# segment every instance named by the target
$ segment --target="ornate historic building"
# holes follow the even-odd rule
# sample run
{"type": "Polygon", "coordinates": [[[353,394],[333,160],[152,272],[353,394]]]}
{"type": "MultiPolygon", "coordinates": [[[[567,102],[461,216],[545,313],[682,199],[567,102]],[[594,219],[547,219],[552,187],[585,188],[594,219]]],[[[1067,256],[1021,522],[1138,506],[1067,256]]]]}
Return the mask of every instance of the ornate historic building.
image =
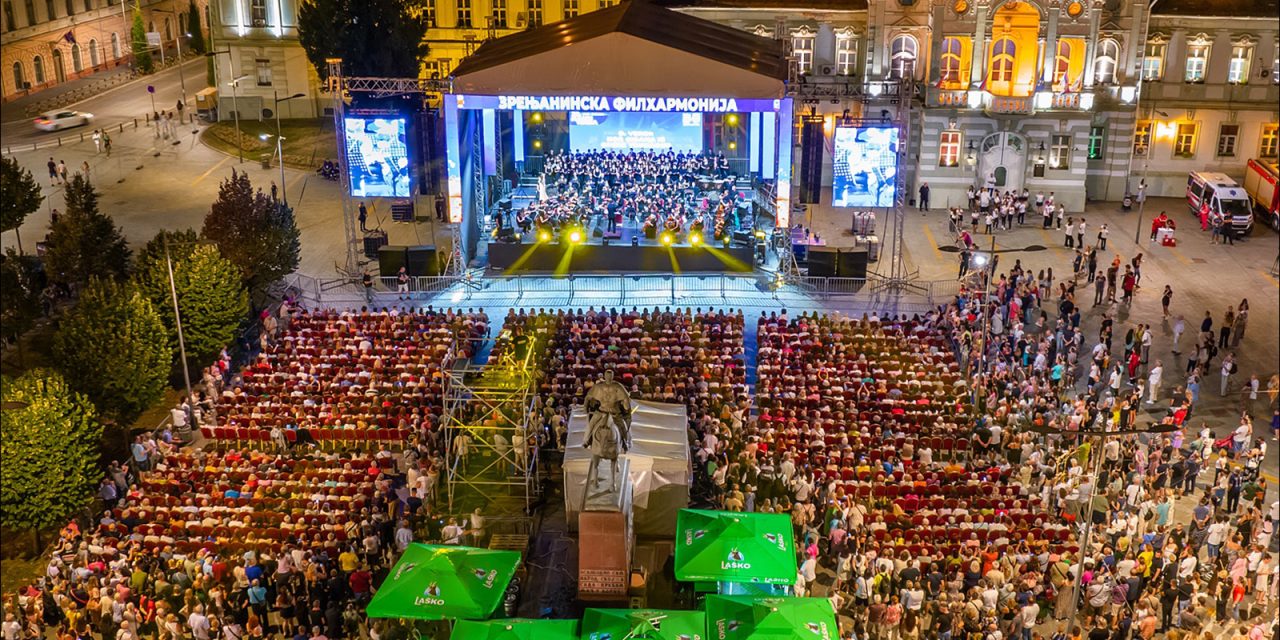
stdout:
{"type": "MultiPolygon", "coordinates": [[[[131,10],[134,5],[140,6],[146,31],[159,33],[166,55],[174,55],[188,23],[188,0],[142,0],[137,3],[127,3],[122,0],[2,0],[2,30],[0,37],[0,62],[4,69],[2,91],[6,101],[120,65],[128,64],[132,58],[130,39],[131,10]]],[[[205,0],[197,0],[197,10],[204,11],[205,0]]],[[[157,51],[156,62],[161,62],[157,51]]]]}
{"type": "Polygon", "coordinates": [[[220,118],[229,118],[235,108],[242,118],[265,119],[274,117],[275,100],[301,93],[303,98],[280,102],[282,118],[304,118],[322,116],[330,98],[321,93],[318,74],[307,58],[298,40],[297,17],[298,0],[209,0],[214,27],[211,31],[215,56],[220,118]]]}

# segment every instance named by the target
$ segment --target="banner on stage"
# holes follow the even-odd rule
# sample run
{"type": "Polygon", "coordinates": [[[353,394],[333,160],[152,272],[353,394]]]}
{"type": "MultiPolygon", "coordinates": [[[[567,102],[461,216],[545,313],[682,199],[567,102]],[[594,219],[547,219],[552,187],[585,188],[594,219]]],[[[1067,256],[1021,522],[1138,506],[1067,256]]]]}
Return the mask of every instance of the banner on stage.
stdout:
{"type": "Polygon", "coordinates": [[[700,113],[728,113],[756,111],[772,112],[780,110],[783,101],[779,99],[745,99],[710,97],[649,97],[627,96],[557,96],[501,95],[497,96],[455,95],[457,107],[461,109],[487,109],[535,111],[622,112],[677,112],[700,113]]]}

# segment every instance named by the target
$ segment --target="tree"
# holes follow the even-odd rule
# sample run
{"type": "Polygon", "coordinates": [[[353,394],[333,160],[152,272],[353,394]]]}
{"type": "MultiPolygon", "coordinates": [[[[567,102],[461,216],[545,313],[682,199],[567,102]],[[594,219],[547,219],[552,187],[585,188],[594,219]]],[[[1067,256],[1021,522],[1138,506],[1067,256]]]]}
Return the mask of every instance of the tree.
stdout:
{"type": "Polygon", "coordinates": [[[89,397],[103,415],[117,424],[126,426],[161,398],[172,362],[165,326],[153,305],[132,285],[94,278],[83,291],[77,304],[63,321],[53,343],[54,362],[73,388],[89,397]]]}
{"type": "Polygon", "coordinates": [[[43,288],[43,274],[38,271],[38,258],[18,255],[10,249],[0,260],[0,340],[18,340],[22,334],[31,329],[41,315],[40,294],[43,288]]]}
{"type": "Polygon", "coordinates": [[[256,291],[296,270],[299,262],[300,236],[291,209],[282,205],[260,190],[254,191],[247,173],[233,171],[232,176],[221,183],[218,197],[205,220],[201,235],[217,244],[222,256],[238,267],[242,278],[250,291],[256,291]]]}
{"type": "Polygon", "coordinates": [[[189,0],[189,5],[187,13],[188,20],[187,29],[189,47],[191,51],[197,54],[204,54],[206,50],[206,44],[202,24],[202,13],[197,6],[194,0],[189,0]]]}
{"type": "Polygon", "coordinates": [[[168,236],[170,258],[173,266],[173,279],[182,320],[184,341],[188,360],[202,366],[209,364],[220,350],[232,342],[249,309],[248,297],[238,268],[219,254],[217,247],[210,244],[200,244],[195,230],[161,232],[139,253],[135,270],[135,281],[139,289],[159,313],[166,326],[170,347],[176,359],[180,358],[168,271],[164,249],[164,238],[168,236]]]}
{"type": "Polygon", "coordinates": [[[408,0],[312,0],[301,4],[298,19],[299,39],[309,59],[323,80],[327,74],[326,58],[343,58],[344,74],[353,76],[419,77],[422,62],[430,52],[426,41],[427,25],[424,13],[408,0]]]}
{"type": "Polygon", "coordinates": [[[90,502],[96,485],[103,476],[99,468],[99,443],[103,429],[93,406],[84,395],[74,392],[60,375],[50,370],[34,369],[16,379],[4,378],[0,390],[4,406],[4,419],[0,423],[0,456],[5,462],[0,468],[0,525],[15,530],[39,530],[60,526],[90,502]]]}
{"type": "MultiPolygon", "coordinates": [[[[12,157],[4,157],[0,162],[0,232],[17,231],[27,216],[38,210],[43,200],[40,187],[30,172],[25,169],[12,157]]],[[[18,241],[19,252],[22,251],[20,235],[18,241]]]]}
{"type": "Polygon", "coordinates": [[[46,267],[51,279],[68,284],[84,285],[91,276],[120,279],[127,275],[131,252],[120,230],[109,217],[99,212],[97,201],[98,195],[87,178],[77,173],[65,189],[66,210],[51,227],[46,246],[46,267]]]}
{"type": "Polygon", "coordinates": [[[149,45],[146,38],[146,33],[140,9],[134,8],[131,32],[131,44],[134,61],[134,67],[139,73],[148,74],[154,70],[154,65],[149,45]]]}

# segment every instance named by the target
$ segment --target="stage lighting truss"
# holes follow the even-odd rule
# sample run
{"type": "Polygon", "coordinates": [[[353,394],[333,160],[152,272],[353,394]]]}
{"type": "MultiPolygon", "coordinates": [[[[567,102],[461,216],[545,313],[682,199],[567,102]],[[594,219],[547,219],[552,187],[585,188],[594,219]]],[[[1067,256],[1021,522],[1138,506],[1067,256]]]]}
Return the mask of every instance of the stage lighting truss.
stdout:
{"type": "Polygon", "coordinates": [[[365,93],[377,98],[381,98],[399,95],[418,94],[437,94],[452,93],[451,81],[438,79],[394,78],[370,77],[343,77],[343,84],[346,91],[356,93],[365,93]]]}

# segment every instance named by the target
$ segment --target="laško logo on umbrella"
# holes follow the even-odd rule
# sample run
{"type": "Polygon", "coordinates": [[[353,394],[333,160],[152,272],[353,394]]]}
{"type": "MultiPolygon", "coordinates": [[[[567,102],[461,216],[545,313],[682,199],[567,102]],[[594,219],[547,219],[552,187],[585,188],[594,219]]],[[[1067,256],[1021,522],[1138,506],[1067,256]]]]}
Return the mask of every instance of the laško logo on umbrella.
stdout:
{"type": "Polygon", "coordinates": [[[825,640],[831,639],[830,631],[827,624],[824,622],[807,622],[806,627],[810,632],[825,640]]]}
{"type": "Polygon", "coordinates": [[[777,546],[780,551],[786,551],[786,541],[784,535],[776,533],[765,533],[764,537],[768,542],[777,546]]]}
{"type": "Polygon", "coordinates": [[[415,598],[415,605],[427,605],[442,606],[446,603],[441,597],[441,590],[436,582],[431,582],[424,591],[422,597],[415,598]]]}
{"type": "Polygon", "coordinates": [[[474,569],[473,574],[480,580],[481,580],[486,588],[493,588],[497,574],[497,570],[474,569]]]}
{"type": "Polygon", "coordinates": [[[686,530],[686,545],[691,545],[694,541],[705,537],[707,531],[704,529],[700,529],[696,530],[686,530]]]}
{"type": "Polygon", "coordinates": [[[732,633],[736,631],[740,628],[742,623],[737,620],[729,620],[721,619],[716,621],[716,626],[718,638],[721,640],[727,639],[729,633],[732,633]]]}
{"type": "Polygon", "coordinates": [[[735,548],[729,552],[727,560],[721,563],[721,569],[751,569],[751,564],[746,561],[744,554],[739,549],[735,548]]]}
{"type": "Polygon", "coordinates": [[[395,573],[390,580],[395,581],[399,580],[404,574],[411,572],[416,568],[417,564],[412,562],[408,562],[397,567],[395,573]]]}

